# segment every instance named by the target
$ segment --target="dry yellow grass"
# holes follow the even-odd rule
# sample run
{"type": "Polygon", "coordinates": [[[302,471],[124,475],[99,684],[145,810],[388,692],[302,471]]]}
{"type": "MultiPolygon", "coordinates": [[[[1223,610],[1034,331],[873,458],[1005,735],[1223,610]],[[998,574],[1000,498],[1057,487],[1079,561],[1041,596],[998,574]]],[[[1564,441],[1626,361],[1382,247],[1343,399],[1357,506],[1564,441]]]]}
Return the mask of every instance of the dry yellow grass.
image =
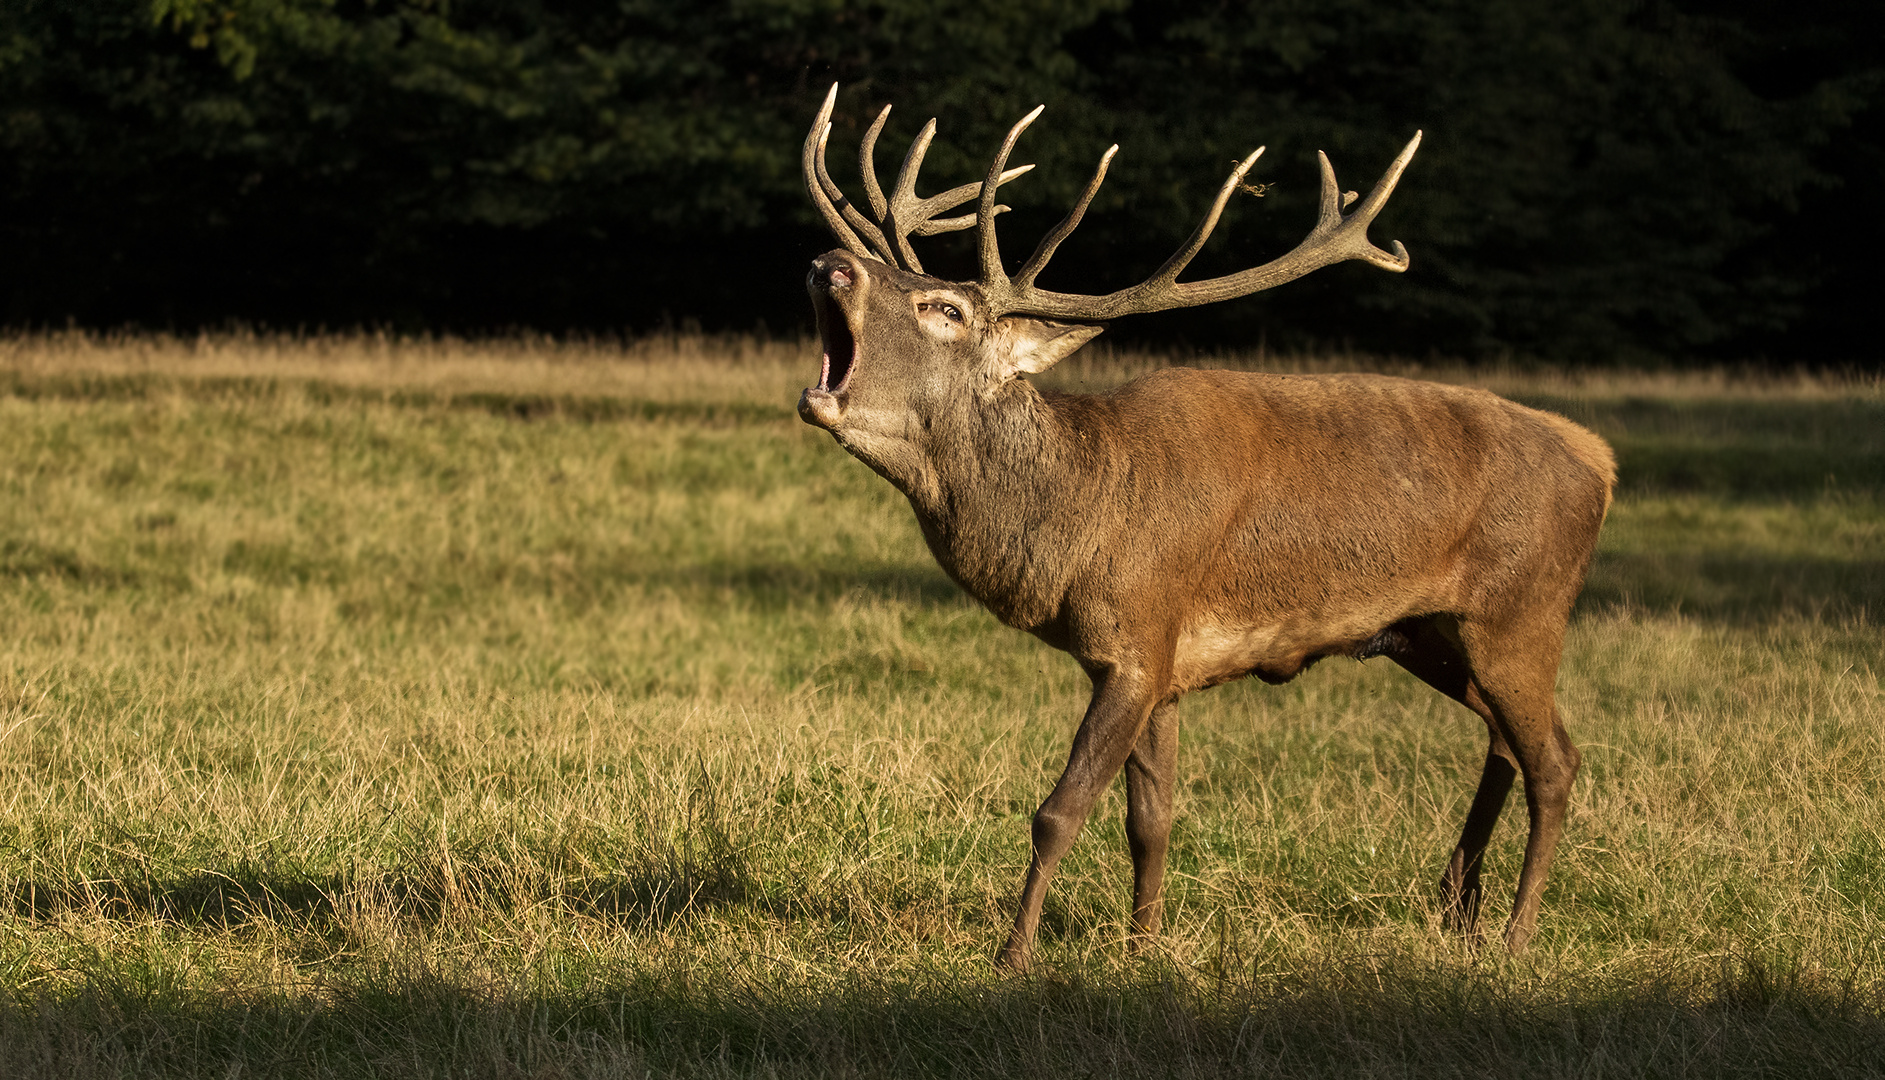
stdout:
{"type": "Polygon", "coordinates": [[[614,395],[652,401],[733,401],[792,404],[808,346],[741,337],[657,336],[626,342],[603,339],[566,341],[535,336],[472,341],[454,338],[403,338],[365,333],[308,336],[234,333],[188,336],[70,332],[0,337],[0,369],[31,383],[89,374],[177,380],[258,379],[328,383],[357,388],[429,390],[439,394],[614,395]]]}
{"type": "MultiPolygon", "coordinates": [[[[1129,873],[1117,799],[1101,808],[1054,887],[1040,977],[1005,980],[989,967],[1026,857],[1026,817],[1058,772],[1086,687],[1074,665],[966,603],[929,560],[901,498],[790,411],[817,362],[809,347],[684,339],[635,345],[218,337],[186,341],[68,334],[0,341],[0,877],[13,901],[0,920],[0,1075],[1222,1074],[1860,1074],[1885,1068],[1885,697],[1880,688],[1885,408],[1877,383],[1816,377],[1497,375],[1502,391],[1573,410],[1618,442],[1626,481],[1568,648],[1560,698],[1587,759],[1537,947],[1523,962],[1470,954],[1438,928],[1430,892],[1476,777],[1483,737],[1466,715],[1384,664],[1326,663],[1283,689],[1238,684],[1187,700],[1169,938],[1156,956],[1121,948],[1129,873]]],[[[1068,368],[1064,381],[1098,383],[1161,358],[1116,356],[1068,368]]],[[[1519,855],[1510,822],[1490,855],[1493,881],[1508,889],[1519,855]]]]}

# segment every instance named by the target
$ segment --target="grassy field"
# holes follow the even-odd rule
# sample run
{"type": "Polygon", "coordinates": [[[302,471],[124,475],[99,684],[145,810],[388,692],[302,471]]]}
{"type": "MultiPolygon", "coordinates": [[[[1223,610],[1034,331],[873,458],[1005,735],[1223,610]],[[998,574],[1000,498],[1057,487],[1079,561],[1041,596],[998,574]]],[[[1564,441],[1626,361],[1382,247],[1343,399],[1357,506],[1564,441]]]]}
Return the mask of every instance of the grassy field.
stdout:
{"type": "MultiPolygon", "coordinates": [[[[1885,1061],[1885,386],[1837,379],[1433,371],[1568,413],[1614,441],[1624,478],[1567,650],[1559,697],[1586,759],[1536,945],[1524,959],[1469,954],[1439,928],[1432,888],[1465,813],[1484,750],[1483,726],[1386,663],[1329,662],[1281,689],[1239,683],[1188,698],[1165,939],[1149,957],[1122,947],[1130,879],[1119,792],[1098,810],[1051,892],[1037,972],[1016,978],[992,970],[1027,858],[1027,817],[1056,777],[1087,692],[1076,665],[967,603],[928,558],[902,498],[791,411],[818,366],[812,348],[685,339],[616,346],[318,339],[103,340],[67,335],[0,339],[0,889],[0,1076],[797,1076],[804,1075],[1701,1076],[1878,1075],[1885,1061]]],[[[1487,858],[1498,920],[1519,861],[1523,806],[1514,803],[1487,858]]],[[[1103,352],[1051,374],[1063,385],[1104,385],[1158,361],[1103,352]]]]}

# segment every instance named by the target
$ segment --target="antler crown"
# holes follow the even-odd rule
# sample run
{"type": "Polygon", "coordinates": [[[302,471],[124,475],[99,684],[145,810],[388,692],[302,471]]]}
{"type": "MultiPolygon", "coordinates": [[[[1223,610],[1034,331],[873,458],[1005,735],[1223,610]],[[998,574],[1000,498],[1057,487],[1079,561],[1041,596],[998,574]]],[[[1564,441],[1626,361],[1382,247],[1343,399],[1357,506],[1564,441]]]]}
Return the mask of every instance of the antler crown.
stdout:
{"type": "Polygon", "coordinates": [[[1387,202],[1423,137],[1418,130],[1352,213],[1344,213],[1360,198],[1355,191],[1341,192],[1328,156],[1319,152],[1321,188],[1319,220],[1307,237],[1288,253],[1260,266],[1203,281],[1180,283],[1175,280],[1203,247],[1231,197],[1265,149],[1260,147],[1238,163],[1219,189],[1214,203],[1187,241],[1152,275],[1137,285],[1102,295],[1067,294],[1040,289],[1034,283],[1058,247],[1076,228],[1101,185],[1118,146],[1107,148],[1088,184],[1066,217],[1044,237],[1013,278],[1004,271],[995,230],[995,218],[1010,208],[995,201],[999,186],[1035,168],[1030,164],[1007,169],[1006,163],[1022,133],[1045,109],[1039,105],[1010,128],[983,181],[962,185],[926,199],[913,194],[917,175],[937,127],[931,118],[912,143],[888,199],[877,181],[873,150],[892,108],[885,104],[860,144],[860,171],[874,220],[860,212],[829,177],[824,160],[839,85],[834,82],[804,143],[802,165],[808,194],[838,241],[850,252],[921,274],[923,270],[908,238],[976,227],[980,268],[977,284],[991,315],[1018,313],[1077,321],[1093,321],[1220,302],[1271,288],[1336,262],[1358,259],[1393,272],[1405,272],[1411,260],[1399,240],[1386,252],[1367,239],[1367,228],[1387,202]],[[939,219],[935,216],[971,201],[978,202],[975,213],[939,219]]]}

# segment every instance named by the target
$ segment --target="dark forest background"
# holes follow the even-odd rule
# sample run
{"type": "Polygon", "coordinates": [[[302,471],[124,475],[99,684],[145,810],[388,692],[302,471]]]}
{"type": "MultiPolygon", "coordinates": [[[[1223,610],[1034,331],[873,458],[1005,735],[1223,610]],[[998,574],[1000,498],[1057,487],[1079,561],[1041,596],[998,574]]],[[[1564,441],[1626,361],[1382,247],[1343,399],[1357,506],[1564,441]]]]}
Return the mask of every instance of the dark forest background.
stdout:
{"type": "MultiPolygon", "coordinates": [[[[800,283],[807,258],[831,246],[799,186],[797,148],[828,84],[842,81],[831,167],[855,196],[855,140],[883,102],[897,105],[877,157],[888,178],[923,119],[941,119],[922,193],[979,177],[1004,128],[1038,102],[1049,106],[1015,157],[1042,167],[1005,189],[1004,250],[1017,261],[1061,214],[1108,143],[1123,145],[1105,189],[1042,283],[1063,290],[1104,291],[1145,277],[1188,232],[1234,158],[1267,143],[1254,179],[1275,185],[1261,198],[1239,197],[1190,277],[1255,264],[1292,246],[1314,223],[1315,150],[1328,150],[1344,186],[1365,191],[1416,127],[1426,142],[1372,235],[1408,244],[1414,269],[1400,277],[1350,263],[1246,301],[1122,323],[1115,337],[1484,357],[1508,354],[1579,363],[1757,360],[1880,367],[1873,265],[1885,246],[1885,11],[1878,0],[1643,2],[1620,0],[1274,0],[1042,0],[0,0],[0,319],[13,326],[378,326],[404,331],[638,332],[667,325],[793,333],[810,322],[800,283]]],[[[926,241],[930,270],[967,277],[968,233],[926,241]]]]}

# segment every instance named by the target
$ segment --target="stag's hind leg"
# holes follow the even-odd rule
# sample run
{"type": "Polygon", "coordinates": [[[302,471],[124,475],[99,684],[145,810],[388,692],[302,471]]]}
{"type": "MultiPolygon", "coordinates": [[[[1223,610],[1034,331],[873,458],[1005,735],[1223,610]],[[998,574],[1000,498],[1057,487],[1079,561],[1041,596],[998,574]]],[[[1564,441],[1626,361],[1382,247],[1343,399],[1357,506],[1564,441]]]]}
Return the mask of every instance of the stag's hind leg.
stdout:
{"type": "Polygon", "coordinates": [[[1504,935],[1509,952],[1521,952],[1534,935],[1544,886],[1560,840],[1574,780],[1582,758],[1569,739],[1555,705],[1554,685],[1562,647],[1562,630],[1525,632],[1522,628],[1463,627],[1462,642],[1471,673],[1469,696],[1477,697],[1491,713],[1495,753],[1501,740],[1522,775],[1529,820],[1528,838],[1513,907],[1504,935]]]}
{"type": "Polygon", "coordinates": [[[1488,725],[1489,747],[1481,778],[1457,844],[1439,886],[1447,926],[1477,940],[1482,890],[1480,880],[1483,854],[1515,778],[1518,763],[1500,732],[1500,727],[1473,680],[1465,656],[1452,638],[1430,620],[1408,628],[1405,646],[1388,654],[1407,671],[1480,716],[1488,725]]]}
{"type": "Polygon", "coordinates": [[[1162,919],[1162,883],[1172,824],[1177,755],[1177,712],[1169,702],[1154,709],[1126,765],[1128,801],[1126,829],[1134,864],[1133,937],[1142,944],[1158,933],[1162,919]]]}

